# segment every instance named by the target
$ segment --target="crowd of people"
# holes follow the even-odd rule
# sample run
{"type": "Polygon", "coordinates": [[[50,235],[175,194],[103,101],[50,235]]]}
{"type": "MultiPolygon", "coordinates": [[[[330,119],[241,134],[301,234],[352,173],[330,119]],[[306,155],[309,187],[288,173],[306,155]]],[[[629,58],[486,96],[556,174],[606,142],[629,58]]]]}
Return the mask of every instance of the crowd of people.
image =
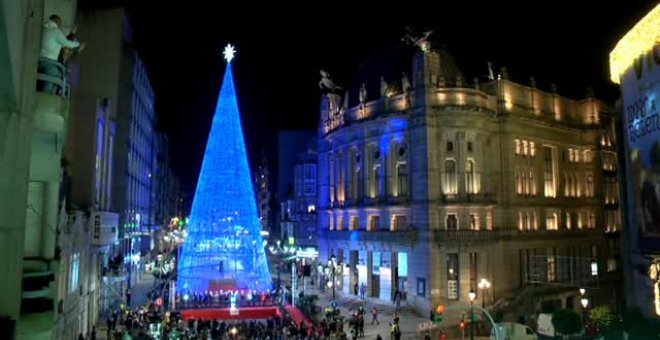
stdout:
{"type": "Polygon", "coordinates": [[[276,305],[277,294],[274,292],[261,292],[248,290],[234,291],[224,291],[208,291],[200,293],[195,293],[191,292],[184,294],[177,294],[175,298],[177,307],[183,309],[206,308],[228,308],[233,306],[238,307],[263,307],[276,305]]]}

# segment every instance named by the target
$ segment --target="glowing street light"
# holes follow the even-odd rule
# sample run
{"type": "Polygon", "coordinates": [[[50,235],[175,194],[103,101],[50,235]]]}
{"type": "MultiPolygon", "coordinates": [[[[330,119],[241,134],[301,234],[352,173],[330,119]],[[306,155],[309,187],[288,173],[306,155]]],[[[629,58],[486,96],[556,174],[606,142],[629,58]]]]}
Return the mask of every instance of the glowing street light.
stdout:
{"type": "Polygon", "coordinates": [[[485,291],[489,289],[491,287],[491,283],[487,280],[488,279],[482,278],[478,284],[478,287],[481,291],[482,289],[482,308],[486,309],[485,308],[485,302],[486,296],[485,291]]]}
{"type": "Polygon", "coordinates": [[[579,291],[581,296],[585,296],[584,295],[586,291],[584,288],[580,288],[579,291]]]}
{"type": "Polygon", "coordinates": [[[582,298],[580,301],[583,308],[586,309],[589,303],[589,300],[586,298],[582,298]]]}

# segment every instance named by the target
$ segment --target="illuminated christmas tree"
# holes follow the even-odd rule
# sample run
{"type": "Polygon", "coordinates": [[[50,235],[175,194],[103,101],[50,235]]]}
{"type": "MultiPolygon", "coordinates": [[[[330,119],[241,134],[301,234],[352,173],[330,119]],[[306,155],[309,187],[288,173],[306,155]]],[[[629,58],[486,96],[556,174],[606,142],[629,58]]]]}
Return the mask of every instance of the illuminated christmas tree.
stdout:
{"type": "Polygon", "coordinates": [[[243,289],[270,290],[271,283],[258,216],[253,186],[247,158],[231,65],[235,50],[228,44],[224,52],[227,65],[214,116],[198,181],[187,231],[188,235],[183,245],[178,264],[177,293],[199,292],[223,289],[243,289]]]}

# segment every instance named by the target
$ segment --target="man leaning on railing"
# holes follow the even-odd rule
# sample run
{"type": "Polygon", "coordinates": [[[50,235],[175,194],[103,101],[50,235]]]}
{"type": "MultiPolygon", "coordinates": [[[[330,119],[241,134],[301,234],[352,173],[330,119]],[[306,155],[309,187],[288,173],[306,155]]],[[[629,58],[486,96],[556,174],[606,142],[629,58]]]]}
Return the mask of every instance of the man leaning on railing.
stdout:
{"type": "Polygon", "coordinates": [[[44,81],[43,92],[52,94],[56,94],[58,90],[58,82],[61,87],[67,85],[62,83],[64,72],[63,65],[58,62],[58,58],[63,47],[72,49],[77,48],[82,49],[85,45],[73,40],[69,40],[62,31],[62,19],[57,15],[51,15],[49,19],[43,27],[40,57],[38,64],[38,73],[46,75],[61,80],[57,82],[44,81]]]}

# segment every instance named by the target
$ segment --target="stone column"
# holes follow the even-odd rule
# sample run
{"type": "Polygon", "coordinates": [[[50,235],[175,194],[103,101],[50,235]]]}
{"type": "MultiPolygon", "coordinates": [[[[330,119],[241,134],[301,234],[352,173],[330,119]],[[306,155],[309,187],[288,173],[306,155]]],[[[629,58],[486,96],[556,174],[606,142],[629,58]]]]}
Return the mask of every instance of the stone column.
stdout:
{"type": "Polygon", "coordinates": [[[54,259],[56,236],[56,231],[58,226],[59,190],[59,183],[54,181],[45,182],[43,194],[44,195],[43,206],[43,215],[41,233],[41,245],[40,254],[43,259],[54,259]]]}

